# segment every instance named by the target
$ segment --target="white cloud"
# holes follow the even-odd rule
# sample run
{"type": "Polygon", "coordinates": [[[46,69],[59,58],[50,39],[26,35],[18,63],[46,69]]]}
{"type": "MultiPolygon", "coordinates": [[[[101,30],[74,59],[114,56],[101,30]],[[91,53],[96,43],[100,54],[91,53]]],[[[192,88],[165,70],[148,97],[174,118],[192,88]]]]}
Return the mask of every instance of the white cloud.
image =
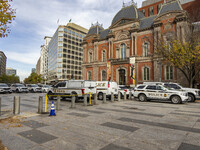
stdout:
{"type": "Polygon", "coordinates": [[[37,62],[40,56],[40,54],[38,53],[28,52],[30,53],[26,52],[28,53],[22,53],[5,51],[5,53],[7,57],[8,60],[12,60],[18,62],[27,64],[36,65],[37,62]]]}
{"type": "Polygon", "coordinates": [[[24,69],[19,69],[17,70],[17,74],[20,78],[20,81],[22,81],[30,75],[31,71],[28,71],[24,69]]]}

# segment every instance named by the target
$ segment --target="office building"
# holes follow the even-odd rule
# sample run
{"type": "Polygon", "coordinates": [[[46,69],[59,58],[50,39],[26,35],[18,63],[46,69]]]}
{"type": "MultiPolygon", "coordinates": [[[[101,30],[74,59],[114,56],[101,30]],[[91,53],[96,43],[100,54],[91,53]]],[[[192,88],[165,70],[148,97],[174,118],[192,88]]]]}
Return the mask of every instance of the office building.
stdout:
{"type": "Polygon", "coordinates": [[[5,52],[0,51],[0,75],[6,74],[6,64],[7,58],[5,54],[3,53],[5,52]]]}
{"type": "Polygon", "coordinates": [[[17,73],[16,69],[10,68],[6,68],[6,75],[16,75],[17,73]]]}
{"type": "Polygon", "coordinates": [[[41,45],[41,49],[40,62],[40,73],[44,79],[45,78],[46,78],[48,71],[48,45],[51,39],[51,37],[45,36],[44,39],[44,45],[41,45]]]}
{"type": "Polygon", "coordinates": [[[88,30],[74,23],[69,23],[66,25],[60,25],[57,29],[51,40],[48,45],[48,76],[47,78],[48,82],[53,82],[59,80],[78,79],[82,79],[82,70],[81,66],[83,57],[83,54],[82,41],[86,34],[87,34],[88,30]]]}

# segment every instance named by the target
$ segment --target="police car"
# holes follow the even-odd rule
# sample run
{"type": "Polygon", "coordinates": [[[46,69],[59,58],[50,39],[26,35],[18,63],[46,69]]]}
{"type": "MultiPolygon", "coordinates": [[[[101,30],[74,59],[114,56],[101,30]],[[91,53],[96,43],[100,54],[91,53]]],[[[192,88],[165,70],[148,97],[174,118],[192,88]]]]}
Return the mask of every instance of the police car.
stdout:
{"type": "Polygon", "coordinates": [[[169,90],[161,85],[151,85],[141,84],[136,87],[134,91],[134,97],[139,99],[141,101],[154,100],[170,100],[172,103],[177,104],[184,102],[187,102],[188,98],[188,96],[187,92],[173,90],[169,90]]]}
{"type": "Polygon", "coordinates": [[[195,100],[200,99],[200,91],[199,89],[191,88],[187,88],[183,87],[180,85],[176,83],[170,82],[145,82],[142,84],[146,84],[151,85],[149,84],[153,85],[151,84],[158,85],[163,85],[164,87],[179,91],[184,91],[188,93],[188,102],[195,102],[195,100]]]}

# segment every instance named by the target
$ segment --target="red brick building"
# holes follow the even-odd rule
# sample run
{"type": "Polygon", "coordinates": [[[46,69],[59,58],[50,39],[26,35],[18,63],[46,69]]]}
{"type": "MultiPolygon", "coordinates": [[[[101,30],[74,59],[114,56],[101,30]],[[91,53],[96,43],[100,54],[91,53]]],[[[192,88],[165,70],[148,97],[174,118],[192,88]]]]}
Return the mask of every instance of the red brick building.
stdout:
{"type": "Polygon", "coordinates": [[[88,33],[84,39],[83,46],[83,60],[82,69],[83,79],[88,80],[95,80],[99,81],[106,80],[116,81],[118,84],[134,86],[139,83],[142,83],[146,81],[170,81],[184,83],[184,76],[175,68],[167,62],[162,62],[159,58],[154,55],[155,47],[159,40],[160,39],[167,41],[169,37],[173,36],[180,40],[185,34],[183,27],[189,24],[189,15],[182,7],[178,0],[171,0],[162,4],[157,12],[157,7],[160,2],[153,5],[146,6],[145,9],[155,5],[155,12],[150,16],[146,16],[140,11],[144,8],[138,9],[133,3],[127,6],[124,5],[122,9],[115,15],[109,28],[105,29],[99,24],[92,25],[88,33]]]}

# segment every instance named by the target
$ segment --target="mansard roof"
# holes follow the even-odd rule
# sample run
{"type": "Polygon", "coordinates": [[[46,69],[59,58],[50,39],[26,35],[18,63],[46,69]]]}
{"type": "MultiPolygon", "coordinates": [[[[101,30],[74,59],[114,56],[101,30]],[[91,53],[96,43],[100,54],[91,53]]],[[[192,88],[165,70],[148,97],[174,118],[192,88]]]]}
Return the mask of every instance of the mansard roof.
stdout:
{"type": "Polygon", "coordinates": [[[105,29],[107,30],[102,30],[100,33],[100,39],[105,39],[109,33],[110,31],[110,29],[105,29]]]}
{"type": "Polygon", "coordinates": [[[87,34],[89,35],[90,34],[99,34],[100,32],[101,31],[105,29],[101,26],[97,24],[98,25],[93,26],[92,24],[92,26],[89,30],[87,34]]]}
{"type": "Polygon", "coordinates": [[[112,21],[112,25],[116,23],[118,21],[122,19],[139,19],[144,17],[144,15],[133,5],[126,7],[121,9],[115,16],[112,21]]]}
{"type": "Polygon", "coordinates": [[[140,20],[140,30],[144,29],[149,28],[153,25],[154,21],[154,19],[158,16],[154,15],[156,16],[151,16],[147,18],[144,18],[140,20]]]}
{"type": "Polygon", "coordinates": [[[160,11],[158,15],[160,15],[166,13],[170,11],[177,11],[182,10],[182,8],[179,2],[180,1],[175,0],[173,1],[171,1],[163,4],[163,6],[162,6],[160,11]]]}

